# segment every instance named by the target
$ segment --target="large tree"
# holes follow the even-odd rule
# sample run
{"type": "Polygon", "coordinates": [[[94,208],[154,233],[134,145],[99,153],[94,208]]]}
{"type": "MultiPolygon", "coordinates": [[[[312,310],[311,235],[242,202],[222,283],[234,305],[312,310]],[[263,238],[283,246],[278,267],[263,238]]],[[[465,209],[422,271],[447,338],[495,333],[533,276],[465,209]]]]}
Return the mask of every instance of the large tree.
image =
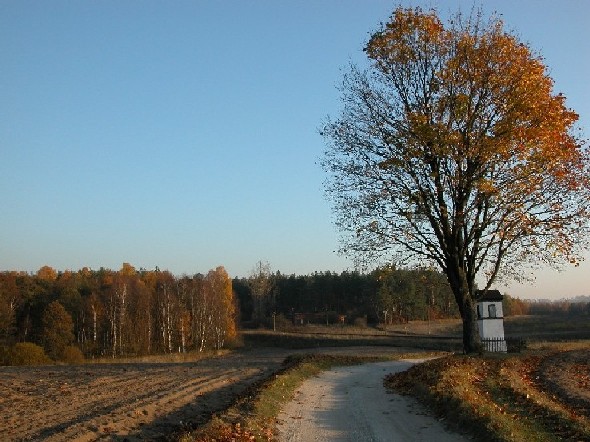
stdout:
{"type": "Polygon", "coordinates": [[[74,342],[74,332],[73,334],[74,325],[71,316],[61,304],[59,301],[52,301],[46,308],[42,317],[42,338],[46,352],[54,360],[61,358],[65,348],[74,342]]]}
{"type": "Polygon", "coordinates": [[[398,8],[385,25],[371,36],[365,49],[371,65],[364,70],[353,65],[343,79],[343,111],[337,120],[328,120],[322,130],[328,142],[323,164],[329,174],[327,192],[333,203],[337,224],[343,233],[343,252],[357,255],[437,264],[447,276],[462,317],[464,350],[469,353],[479,351],[480,344],[475,307],[477,280],[486,291],[498,276],[513,276],[517,264],[538,263],[578,262],[587,232],[590,203],[589,158],[584,142],[573,131],[578,115],[566,107],[564,96],[553,92],[553,83],[541,58],[504,27],[500,18],[485,19],[479,11],[468,16],[457,14],[445,24],[434,11],[398,8]]]}
{"type": "Polygon", "coordinates": [[[262,324],[267,318],[270,310],[274,310],[274,305],[275,301],[273,297],[275,286],[270,264],[262,260],[257,262],[250,274],[248,282],[251,292],[253,307],[253,311],[252,318],[255,323],[262,324]]]}

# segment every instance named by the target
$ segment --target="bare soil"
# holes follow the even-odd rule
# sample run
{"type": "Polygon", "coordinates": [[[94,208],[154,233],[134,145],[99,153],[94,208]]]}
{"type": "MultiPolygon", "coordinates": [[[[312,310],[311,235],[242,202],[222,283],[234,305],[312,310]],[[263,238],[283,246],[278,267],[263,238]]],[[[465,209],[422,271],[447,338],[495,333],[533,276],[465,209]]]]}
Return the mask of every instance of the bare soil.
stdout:
{"type": "Polygon", "coordinates": [[[62,441],[103,441],[170,440],[173,434],[184,428],[193,428],[208,421],[214,413],[226,408],[253,383],[279,369],[287,354],[286,350],[268,350],[244,351],[191,363],[150,363],[90,364],[71,366],[0,367],[0,439],[16,441],[27,440],[62,441]]]}
{"type": "Polygon", "coordinates": [[[0,440],[21,441],[29,440],[58,441],[162,441],[173,440],[180,431],[193,429],[208,422],[213,415],[228,408],[256,382],[272,375],[283,367],[283,362],[288,355],[299,352],[313,352],[372,356],[403,351],[409,349],[389,347],[348,347],[344,348],[322,348],[299,350],[272,348],[249,349],[195,362],[169,363],[133,363],[89,364],[70,366],[0,367],[0,440]]]}

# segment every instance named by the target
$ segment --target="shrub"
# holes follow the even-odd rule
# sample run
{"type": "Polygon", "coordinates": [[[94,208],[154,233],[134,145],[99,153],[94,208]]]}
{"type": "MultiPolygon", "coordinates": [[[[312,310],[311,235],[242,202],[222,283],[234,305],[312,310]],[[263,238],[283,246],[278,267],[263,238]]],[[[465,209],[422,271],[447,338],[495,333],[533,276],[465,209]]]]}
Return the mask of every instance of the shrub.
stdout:
{"type": "Polygon", "coordinates": [[[22,343],[18,343],[13,346],[10,351],[8,365],[39,365],[46,364],[51,362],[45,353],[42,347],[30,342],[24,342],[22,343]]]}
{"type": "Polygon", "coordinates": [[[78,364],[83,363],[85,359],[83,354],[80,349],[76,346],[68,346],[63,349],[60,355],[60,360],[69,364],[78,364]]]}

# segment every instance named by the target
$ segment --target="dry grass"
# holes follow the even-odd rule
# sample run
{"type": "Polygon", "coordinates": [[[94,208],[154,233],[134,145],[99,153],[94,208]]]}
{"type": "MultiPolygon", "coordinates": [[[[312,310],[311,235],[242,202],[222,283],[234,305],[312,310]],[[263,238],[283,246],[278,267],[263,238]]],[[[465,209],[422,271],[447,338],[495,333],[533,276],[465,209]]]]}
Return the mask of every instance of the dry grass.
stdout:
{"type": "Polygon", "coordinates": [[[468,430],[479,440],[494,441],[528,441],[590,440],[590,418],[580,414],[564,400],[552,394],[540,383],[538,370],[543,359],[556,353],[574,349],[590,349],[590,342],[563,344],[539,344],[525,354],[513,355],[487,355],[478,357],[462,356],[452,356],[427,362],[387,378],[386,385],[395,391],[416,396],[434,411],[457,429],[468,430]]]}
{"type": "Polygon", "coordinates": [[[121,364],[144,363],[172,363],[195,362],[201,360],[224,355],[232,351],[225,349],[223,350],[210,350],[202,352],[198,352],[194,351],[182,353],[176,353],[153,355],[126,357],[119,357],[115,358],[109,357],[95,358],[86,360],[87,363],[102,364],[121,364]]]}
{"type": "Polygon", "coordinates": [[[400,335],[422,335],[420,336],[434,335],[461,336],[461,319],[438,319],[430,321],[410,321],[406,323],[386,325],[380,325],[376,327],[365,327],[350,325],[329,325],[309,324],[302,326],[294,326],[290,325],[280,329],[281,332],[303,335],[330,336],[347,336],[362,337],[400,335]]]}
{"type": "Polygon", "coordinates": [[[388,325],[384,328],[389,334],[410,335],[419,335],[423,336],[434,335],[453,336],[460,337],[462,334],[462,323],[461,319],[438,319],[430,321],[410,321],[404,324],[398,324],[388,325]]]}
{"type": "Polygon", "coordinates": [[[407,348],[445,351],[459,351],[461,347],[461,341],[459,337],[451,336],[439,336],[424,334],[403,334],[375,328],[361,328],[362,333],[352,333],[354,329],[347,327],[303,326],[292,332],[276,332],[265,330],[250,330],[243,333],[244,342],[247,347],[278,347],[286,349],[369,346],[385,346],[409,349],[407,348]]]}
{"type": "MultiPolygon", "coordinates": [[[[528,348],[524,354],[488,355],[479,357],[451,356],[416,366],[405,373],[389,378],[387,384],[398,391],[417,396],[445,420],[462,431],[469,429],[477,439],[488,441],[523,441],[590,440],[590,419],[586,416],[580,415],[565,402],[547,392],[537,381],[536,371],[545,358],[558,352],[590,348],[590,342],[551,343],[551,338],[560,339],[564,322],[558,319],[553,323],[547,318],[522,317],[509,319],[506,324],[507,336],[514,332],[525,331],[542,324],[543,335],[527,334],[528,348]]],[[[272,440],[275,419],[284,403],[290,400],[298,386],[307,378],[334,365],[368,362],[367,358],[329,357],[315,355],[291,359],[282,371],[253,387],[240,397],[230,409],[218,415],[196,433],[188,433],[180,438],[184,441],[231,441],[272,440]]],[[[277,332],[255,330],[244,333],[246,346],[274,346],[286,348],[368,345],[383,345],[450,350],[451,340],[434,340],[431,336],[450,336],[460,344],[461,325],[459,320],[439,320],[430,322],[415,322],[382,328],[326,326],[317,325],[291,328],[287,331],[277,332]]],[[[150,363],[189,362],[211,357],[219,353],[200,353],[176,354],[119,360],[108,358],[96,362],[141,362],[150,363]]]]}

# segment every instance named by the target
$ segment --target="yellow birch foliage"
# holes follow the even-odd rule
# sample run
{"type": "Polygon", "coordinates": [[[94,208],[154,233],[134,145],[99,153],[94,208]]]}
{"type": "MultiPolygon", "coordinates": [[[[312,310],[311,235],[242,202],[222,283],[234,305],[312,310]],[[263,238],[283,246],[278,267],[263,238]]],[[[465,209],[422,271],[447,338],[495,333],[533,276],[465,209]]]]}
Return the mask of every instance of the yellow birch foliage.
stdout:
{"type": "Polygon", "coordinates": [[[222,348],[224,341],[233,340],[237,336],[235,303],[231,279],[223,266],[219,266],[214,270],[209,271],[207,278],[211,292],[214,298],[214,305],[213,310],[215,313],[215,317],[217,346],[222,348]]]}

